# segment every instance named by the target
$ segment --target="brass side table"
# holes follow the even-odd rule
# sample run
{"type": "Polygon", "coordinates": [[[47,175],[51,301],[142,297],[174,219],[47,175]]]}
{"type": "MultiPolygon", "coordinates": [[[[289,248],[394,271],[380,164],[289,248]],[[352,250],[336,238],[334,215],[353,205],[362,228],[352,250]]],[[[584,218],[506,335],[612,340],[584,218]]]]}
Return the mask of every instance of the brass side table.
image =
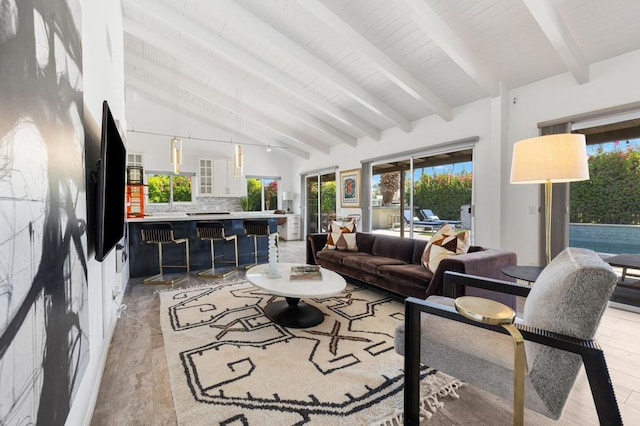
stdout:
{"type": "Polygon", "coordinates": [[[465,296],[455,299],[455,305],[456,309],[460,314],[469,319],[486,324],[493,325],[499,325],[506,329],[513,339],[515,348],[514,355],[514,393],[513,402],[514,406],[513,417],[513,424],[520,426],[524,424],[524,375],[525,371],[526,355],[524,351],[524,340],[520,332],[513,324],[515,317],[515,312],[509,307],[501,303],[488,299],[472,296],[465,296]]]}

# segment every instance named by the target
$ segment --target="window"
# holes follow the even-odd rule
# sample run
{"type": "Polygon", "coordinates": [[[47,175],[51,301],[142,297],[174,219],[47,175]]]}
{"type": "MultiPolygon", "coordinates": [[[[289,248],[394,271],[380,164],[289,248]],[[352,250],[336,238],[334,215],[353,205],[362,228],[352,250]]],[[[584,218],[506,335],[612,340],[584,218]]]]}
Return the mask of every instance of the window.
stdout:
{"type": "Polygon", "coordinates": [[[260,211],[273,210],[277,209],[278,191],[280,177],[247,177],[247,202],[249,211],[260,211]]]}
{"type": "MultiPolygon", "coordinates": [[[[587,248],[603,254],[640,254],[640,213],[637,207],[637,201],[640,196],[640,139],[615,139],[616,134],[602,132],[603,134],[591,133],[587,134],[587,148],[590,176],[590,180],[570,183],[569,246],[587,248]]],[[[640,134],[640,128],[635,128],[636,134],[640,134]]]]}
{"type": "Polygon", "coordinates": [[[147,173],[148,195],[148,204],[169,204],[185,202],[192,202],[192,187],[193,173],[183,173],[179,175],[175,175],[169,172],[151,172],[147,173]]]}

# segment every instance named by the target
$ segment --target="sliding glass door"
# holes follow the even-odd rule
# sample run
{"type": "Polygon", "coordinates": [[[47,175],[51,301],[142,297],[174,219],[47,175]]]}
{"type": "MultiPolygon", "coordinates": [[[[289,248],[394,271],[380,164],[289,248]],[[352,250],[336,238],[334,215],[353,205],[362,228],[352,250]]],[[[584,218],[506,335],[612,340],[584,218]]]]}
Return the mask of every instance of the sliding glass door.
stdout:
{"type": "Polygon", "coordinates": [[[322,174],[307,175],[305,179],[306,213],[305,218],[307,234],[327,231],[329,222],[335,218],[336,210],[336,176],[334,171],[330,173],[322,174]]]}
{"type": "Polygon", "coordinates": [[[429,238],[444,221],[453,224],[457,227],[471,230],[472,178],[472,148],[434,155],[417,155],[409,158],[372,164],[372,231],[416,238],[429,238]]]}

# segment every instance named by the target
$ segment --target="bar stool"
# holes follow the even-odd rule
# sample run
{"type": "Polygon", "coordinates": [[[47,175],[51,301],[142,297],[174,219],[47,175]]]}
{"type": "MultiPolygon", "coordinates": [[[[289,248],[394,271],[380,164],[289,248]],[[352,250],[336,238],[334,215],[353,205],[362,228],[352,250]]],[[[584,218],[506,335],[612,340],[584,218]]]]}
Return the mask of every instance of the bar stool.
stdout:
{"type": "MultiPolygon", "coordinates": [[[[196,232],[198,237],[202,240],[209,240],[211,248],[211,259],[212,265],[211,269],[197,273],[199,276],[210,278],[223,278],[235,273],[237,273],[238,263],[238,252],[237,235],[225,236],[224,223],[217,221],[201,221],[196,223],[196,232]],[[216,261],[215,248],[215,241],[223,241],[223,250],[224,248],[224,242],[233,241],[235,257],[235,260],[218,260],[218,263],[231,263],[235,264],[235,268],[219,270],[217,272],[215,265],[216,261]]],[[[221,257],[224,259],[224,253],[221,257]]]]}
{"type": "Polygon", "coordinates": [[[157,223],[146,224],[142,226],[141,231],[142,241],[149,244],[158,244],[158,252],[159,274],[145,278],[142,283],[149,284],[172,284],[181,280],[188,278],[188,274],[190,270],[189,261],[189,242],[188,238],[175,238],[173,228],[170,223],[159,222],[157,223]],[[186,265],[163,265],[163,245],[168,243],[179,244],[185,243],[185,249],[186,265]],[[165,279],[163,275],[163,267],[172,267],[185,268],[187,273],[186,276],[177,277],[172,279],[165,279]]]}
{"type": "Polygon", "coordinates": [[[243,227],[244,227],[245,235],[248,237],[253,237],[254,243],[254,250],[252,253],[254,257],[254,263],[246,266],[247,269],[258,264],[259,257],[262,257],[268,260],[268,253],[261,255],[259,253],[257,239],[259,237],[264,237],[268,239],[270,235],[270,228],[268,220],[244,220],[243,227]]]}

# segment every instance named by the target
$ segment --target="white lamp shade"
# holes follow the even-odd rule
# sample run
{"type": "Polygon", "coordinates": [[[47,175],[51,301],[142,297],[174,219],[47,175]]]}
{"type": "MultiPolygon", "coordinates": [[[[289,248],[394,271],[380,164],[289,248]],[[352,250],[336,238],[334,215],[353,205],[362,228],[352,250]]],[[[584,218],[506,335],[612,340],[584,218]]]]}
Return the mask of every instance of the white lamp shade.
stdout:
{"type": "Polygon", "coordinates": [[[293,194],[292,192],[284,191],[282,194],[282,199],[285,201],[292,201],[293,199],[293,194]]]}
{"type": "Polygon", "coordinates": [[[554,183],[589,180],[588,161],[585,136],[581,134],[555,134],[522,140],[514,144],[511,173],[511,183],[544,183],[548,181],[554,183]]]}

